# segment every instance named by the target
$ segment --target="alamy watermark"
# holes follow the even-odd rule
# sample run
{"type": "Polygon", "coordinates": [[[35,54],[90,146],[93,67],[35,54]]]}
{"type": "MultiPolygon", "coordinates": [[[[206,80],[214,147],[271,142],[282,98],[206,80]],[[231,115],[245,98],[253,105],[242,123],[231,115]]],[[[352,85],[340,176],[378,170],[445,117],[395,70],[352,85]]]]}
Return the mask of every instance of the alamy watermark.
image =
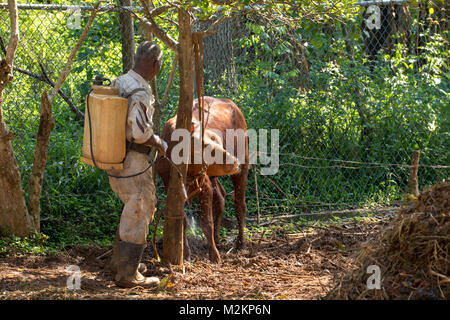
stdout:
{"type": "Polygon", "coordinates": [[[370,275],[366,282],[367,289],[371,290],[376,289],[381,289],[381,270],[379,266],[375,265],[368,265],[366,273],[370,275]]]}
{"type": "Polygon", "coordinates": [[[202,161],[209,165],[215,164],[236,165],[245,163],[246,159],[246,138],[248,138],[248,158],[249,164],[257,164],[258,160],[263,167],[261,169],[261,174],[266,175],[273,175],[277,173],[279,168],[279,129],[270,129],[270,153],[268,142],[269,129],[249,129],[245,130],[241,129],[225,129],[225,138],[221,130],[209,129],[205,130],[204,140],[204,145],[202,148],[202,143],[200,130],[195,130],[191,132],[185,129],[175,129],[171,136],[171,141],[176,141],[178,142],[172,149],[170,156],[172,160],[175,164],[202,164],[202,161]]]}
{"type": "Polygon", "coordinates": [[[81,29],[81,9],[79,8],[73,8],[69,9],[69,11],[70,14],[67,20],[67,27],[72,30],[81,29]]]}
{"type": "Polygon", "coordinates": [[[81,271],[79,266],[75,265],[71,265],[65,270],[72,273],[68,278],[66,282],[66,285],[67,289],[72,290],[80,290],[81,288],[81,271]]]}

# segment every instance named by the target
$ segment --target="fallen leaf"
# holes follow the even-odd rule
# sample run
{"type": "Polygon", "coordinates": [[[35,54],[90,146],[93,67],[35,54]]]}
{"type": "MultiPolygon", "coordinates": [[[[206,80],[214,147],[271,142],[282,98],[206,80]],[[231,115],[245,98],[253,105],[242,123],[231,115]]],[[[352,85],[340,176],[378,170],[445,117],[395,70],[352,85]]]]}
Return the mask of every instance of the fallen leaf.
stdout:
{"type": "Polygon", "coordinates": [[[334,243],[334,246],[338,248],[340,250],[345,251],[345,247],[341,242],[336,240],[334,243]]]}
{"type": "Polygon", "coordinates": [[[413,200],[418,200],[418,198],[412,194],[408,194],[408,199],[413,200]]]}
{"type": "Polygon", "coordinates": [[[158,286],[158,290],[163,290],[167,288],[169,284],[172,277],[171,273],[170,275],[167,276],[161,279],[159,284],[158,286]]]}

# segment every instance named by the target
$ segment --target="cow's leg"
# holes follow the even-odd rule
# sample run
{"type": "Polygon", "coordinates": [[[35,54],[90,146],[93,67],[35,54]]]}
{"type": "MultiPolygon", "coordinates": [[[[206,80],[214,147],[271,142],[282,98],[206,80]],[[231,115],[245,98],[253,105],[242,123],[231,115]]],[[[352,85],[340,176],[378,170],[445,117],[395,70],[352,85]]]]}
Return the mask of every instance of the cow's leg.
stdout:
{"type": "Polygon", "coordinates": [[[218,263],[220,262],[220,256],[218,251],[215,245],[214,236],[214,227],[212,213],[212,209],[213,191],[211,182],[208,176],[205,176],[205,181],[202,187],[202,191],[200,192],[199,197],[201,205],[201,216],[200,220],[201,226],[208,244],[209,250],[209,255],[211,262],[218,263]]]}
{"type": "Polygon", "coordinates": [[[231,176],[235,191],[234,196],[235,212],[238,223],[239,232],[236,241],[236,249],[241,249],[245,246],[244,235],[244,230],[246,213],[247,209],[245,199],[245,192],[247,184],[248,164],[243,164],[245,165],[241,165],[241,171],[237,174],[231,176]]]}
{"type": "Polygon", "coordinates": [[[214,239],[216,246],[219,244],[219,236],[222,220],[223,215],[225,207],[225,191],[218,178],[214,176],[211,180],[213,191],[213,207],[212,212],[213,210],[214,224],[214,239]]]}

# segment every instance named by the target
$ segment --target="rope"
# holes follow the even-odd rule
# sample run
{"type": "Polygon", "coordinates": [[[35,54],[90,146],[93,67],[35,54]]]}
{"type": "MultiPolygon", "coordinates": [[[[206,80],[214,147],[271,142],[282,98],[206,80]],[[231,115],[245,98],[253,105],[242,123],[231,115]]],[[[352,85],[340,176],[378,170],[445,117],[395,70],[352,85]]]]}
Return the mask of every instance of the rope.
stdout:
{"type": "Polygon", "coordinates": [[[193,36],[194,46],[195,65],[196,77],[196,88],[199,107],[199,119],[201,123],[201,138],[202,152],[201,157],[203,166],[204,162],[203,154],[204,146],[204,131],[205,127],[204,120],[204,97],[203,74],[203,42],[201,36],[193,36]]]}
{"type": "Polygon", "coordinates": [[[204,110],[204,96],[203,73],[204,68],[203,59],[203,42],[202,38],[200,34],[194,34],[193,37],[194,51],[195,63],[196,83],[196,87],[199,109],[199,118],[201,125],[201,144],[202,148],[201,152],[202,168],[201,172],[192,179],[188,184],[188,190],[195,182],[196,186],[194,191],[188,196],[188,201],[195,197],[199,193],[201,192],[205,181],[207,166],[204,160],[203,153],[205,147],[204,142],[205,127],[204,110]]]}
{"type": "Polygon", "coordinates": [[[202,170],[199,174],[195,176],[190,178],[187,186],[188,190],[195,182],[196,186],[195,188],[188,196],[187,202],[188,200],[188,202],[192,200],[198,193],[202,192],[204,183],[205,183],[206,177],[207,166],[205,164],[202,169],[202,170]],[[200,179],[200,184],[199,182],[200,179]]]}

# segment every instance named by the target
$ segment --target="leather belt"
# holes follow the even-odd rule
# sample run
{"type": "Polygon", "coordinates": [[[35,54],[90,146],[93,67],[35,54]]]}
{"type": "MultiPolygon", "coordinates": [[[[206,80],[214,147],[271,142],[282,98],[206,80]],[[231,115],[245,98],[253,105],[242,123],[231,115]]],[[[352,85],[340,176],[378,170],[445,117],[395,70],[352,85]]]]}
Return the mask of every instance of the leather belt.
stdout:
{"type": "Polygon", "coordinates": [[[148,155],[150,152],[152,147],[141,144],[132,143],[128,141],[126,141],[126,146],[127,150],[134,150],[134,151],[148,155]]]}

